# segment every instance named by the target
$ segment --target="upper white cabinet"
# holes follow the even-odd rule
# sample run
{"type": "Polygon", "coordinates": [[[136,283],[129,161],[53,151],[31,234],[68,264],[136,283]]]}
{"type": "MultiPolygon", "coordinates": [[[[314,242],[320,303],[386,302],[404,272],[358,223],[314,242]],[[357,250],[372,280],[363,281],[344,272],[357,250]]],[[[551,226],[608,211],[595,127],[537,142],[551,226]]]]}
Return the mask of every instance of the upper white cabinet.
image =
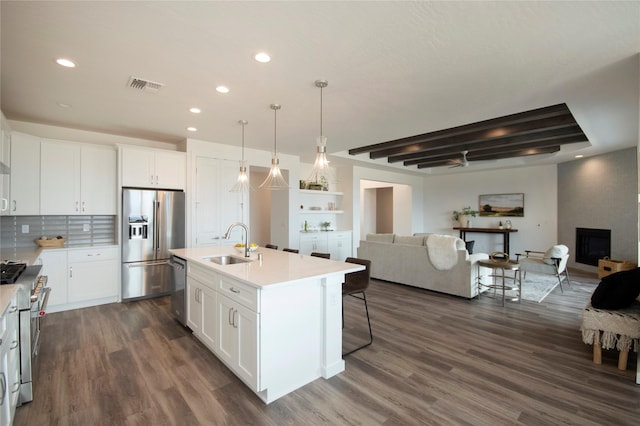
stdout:
{"type": "Polygon", "coordinates": [[[248,223],[248,195],[244,194],[244,200],[241,193],[230,191],[236,181],[238,174],[238,162],[199,156],[196,159],[194,220],[195,238],[194,246],[219,245],[229,245],[243,240],[242,228],[235,227],[229,240],[222,239],[230,224],[238,221],[248,223]]]}
{"type": "MultiPolygon", "coordinates": [[[[7,174],[0,174],[0,214],[5,215],[10,213],[9,199],[10,195],[9,187],[10,181],[10,176],[7,174]]],[[[11,159],[10,158],[10,144],[11,142],[9,129],[3,125],[0,131],[0,161],[7,166],[10,166],[11,159]]]]}
{"type": "Polygon", "coordinates": [[[80,215],[86,215],[99,214],[112,215],[116,214],[116,152],[114,148],[83,144],[44,140],[41,146],[41,214],[80,215]]]}
{"type": "Polygon", "coordinates": [[[40,154],[41,140],[37,137],[17,132],[13,132],[11,136],[11,164],[10,187],[11,202],[9,207],[11,215],[40,215],[40,154]]]}
{"type": "Polygon", "coordinates": [[[185,189],[186,185],[186,154],[182,152],[168,151],[162,150],[122,147],[122,186],[150,188],[173,189],[185,189]]]}

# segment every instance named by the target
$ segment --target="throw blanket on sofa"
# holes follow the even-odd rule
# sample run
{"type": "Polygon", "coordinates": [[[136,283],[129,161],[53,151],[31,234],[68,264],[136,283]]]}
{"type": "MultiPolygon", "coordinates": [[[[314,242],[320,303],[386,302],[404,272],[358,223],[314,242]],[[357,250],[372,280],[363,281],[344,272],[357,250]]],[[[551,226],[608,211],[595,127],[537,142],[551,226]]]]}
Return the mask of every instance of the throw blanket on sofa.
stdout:
{"type": "Polygon", "coordinates": [[[431,234],[427,238],[427,245],[429,258],[434,267],[438,270],[448,270],[454,267],[458,260],[458,256],[459,242],[462,243],[462,248],[464,248],[464,243],[460,238],[452,236],[431,234]]]}

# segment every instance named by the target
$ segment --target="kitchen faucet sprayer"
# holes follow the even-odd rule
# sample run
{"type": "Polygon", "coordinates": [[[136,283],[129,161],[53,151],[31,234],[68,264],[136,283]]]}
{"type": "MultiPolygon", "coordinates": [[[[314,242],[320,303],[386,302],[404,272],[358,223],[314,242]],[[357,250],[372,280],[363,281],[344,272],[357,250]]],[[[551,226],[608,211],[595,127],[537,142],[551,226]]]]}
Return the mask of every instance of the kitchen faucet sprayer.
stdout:
{"type": "Polygon", "coordinates": [[[244,244],[245,257],[249,258],[250,256],[249,241],[249,232],[248,228],[244,223],[240,222],[235,222],[230,225],[223,238],[225,239],[229,239],[231,231],[234,227],[238,226],[242,227],[245,231],[245,246],[244,244]]]}

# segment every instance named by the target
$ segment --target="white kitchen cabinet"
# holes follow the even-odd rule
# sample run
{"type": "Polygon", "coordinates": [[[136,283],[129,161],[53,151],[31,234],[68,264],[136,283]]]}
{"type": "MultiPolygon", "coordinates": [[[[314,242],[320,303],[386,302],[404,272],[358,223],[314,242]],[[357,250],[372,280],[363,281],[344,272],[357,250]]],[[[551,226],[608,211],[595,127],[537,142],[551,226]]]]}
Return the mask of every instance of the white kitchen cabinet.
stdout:
{"type": "Polygon", "coordinates": [[[179,189],[184,190],[186,186],[186,153],[153,149],[148,149],[123,147],[121,151],[122,157],[122,186],[149,188],[170,189],[179,189]]]}
{"type": "Polygon", "coordinates": [[[259,391],[258,374],[258,330],[259,314],[226,296],[218,295],[218,308],[219,344],[217,353],[241,379],[255,391],[259,391]]]}
{"type": "Polygon", "coordinates": [[[90,215],[95,214],[116,215],[116,151],[112,148],[76,143],[67,143],[59,141],[43,140],[41,147],[41,214],[74,215],[90,215]]]}
{"type": "Polygon", "coordinates": [[[320,252],[324,253],[328,252],[328,241],[326,232],[315,232],[311,233],[300,233],[300,247],[299,249],[301,254],[309,255],[312,252],[320,252]]]}
{"type": "MultiPolygon", "coordinates": [[[[8,215],[10,212],[10,205],[9,201],[10,193],[10,174],[0,174],[0,215],[8,215]]],[[[0,159],[6,166],[10,167],[10,152],[11,136],[8,127],[6,127],[3,120],[2,128],[0,130],[0,159]]]]}
{"type": "Polygon", "coordinates": [[[41,274],[49,276],[47,285],[51,288],[47,312],[55,312],[98,305],[117,301],[118,295],[118,247],[114,246],[74,249],[51,249],[43,250],[39,258],[39,263],[43,265],[41,274]]]}
{"type": "Polygon", "coordinates": [[[40,215],[40,150],[41,140],[33,136],[17,132],[12,132],[11,139],[11,164],[10,187],[11,202],[9,207],[11,215],[40,215]]]}
{"type": "Polygon", "coordinates": [[[8,425],[12,424],[18,400],[20,383],[19,331],[18,326],[18,310],[16,296],[15,293],[4,313],[0,313],[0,425],[8,425]]]}
{"type": "Polygon", "coordinates": [[[216,292],[205,284],[193,277],[187,277],[187,284],[188,297],[187,302],[187,324],[193,332],[210,350],[215,351],[217,339],[216,335],[217,325],[217,296],[216,292]]]}
{"type": "Polygon", "coordinates": [[[66,304],[68,300],[67,275],[68,268],[67,265],[67,249],[44,249],[41,253],[39,257],[42,268],[40,274],[48,276],[47,286],[51,288],[48,300],[48,310],[54,309],[59,306],[66,304]]]}
{"type": "Polygon", "coordinates": [[[351,235],[352,235],[351,231],[335,231],[327,234],[328,242],[328,251],[331,255],[331,260],[344,261],[348,257],[350,257],[352,248],[351,235]]]}
{"type": "Polygon", "coordinates": [[[238,174],[238,162],[200,156],[196,158],[194,212],[194,230],[195,240],[192,244],[197,246],[231,245],[243,241],[243,229],[235,227],[229,239],[225,240],[223,236],[230,225],[235,222],[247,223],[249,210],[248,201],[248,194],[244,194],[230,191],[236,181],[238,174]]]}
{"type": "Polygon", "coordinates": [[[68,255],[69,278],[68,279],[68,301],[71,303],[112,297],[116,297],[118,292],[117,283],[118,283],[117,264],[117,249],[113,248],[91,248],[93,249],[69,250],[68,255]]]}

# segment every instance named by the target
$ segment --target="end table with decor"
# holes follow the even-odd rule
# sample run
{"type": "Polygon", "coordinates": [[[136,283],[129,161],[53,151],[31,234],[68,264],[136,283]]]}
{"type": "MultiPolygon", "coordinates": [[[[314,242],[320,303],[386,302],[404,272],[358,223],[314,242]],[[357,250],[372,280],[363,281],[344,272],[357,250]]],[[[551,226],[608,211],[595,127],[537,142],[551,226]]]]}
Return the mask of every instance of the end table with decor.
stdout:
{"type": "Polygon", "coordinates": [[[478,295],[482,294],[483,289],[489,290],[493,289],[493,295],[486,295],[490,297],[498,298],[497,292],[501,291],[502,306],[505,306],[505,301],[507,297],[506,291],[515,292],[515,295],[510,295],[508,300],[520,302],[522,291],[522,286],[520,266],[518,262],[509,260],[509,255],[504,252],[493,252],[488,259],[477,260],[478,274],[478,295]],[[482,282],[482,277],[480,273],[480,267],[492,268],[493,273],[484,277],[492,278],[493,283],[486,283],[482,282]],[[513,271],[513,276],[507,276],[505,271],[513,271]]]}

